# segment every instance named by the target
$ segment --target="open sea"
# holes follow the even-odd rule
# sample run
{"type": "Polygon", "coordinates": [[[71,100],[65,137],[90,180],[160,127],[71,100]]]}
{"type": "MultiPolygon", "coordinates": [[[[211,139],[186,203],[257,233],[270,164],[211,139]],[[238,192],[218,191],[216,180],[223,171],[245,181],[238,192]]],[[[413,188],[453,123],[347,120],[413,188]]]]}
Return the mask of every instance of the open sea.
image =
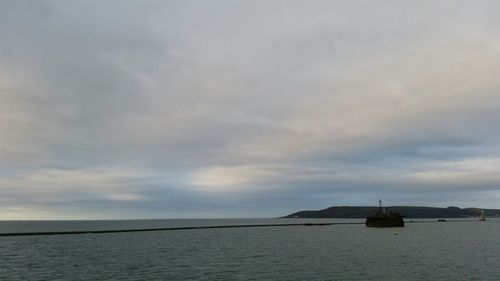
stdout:
{"type": "MultiPolygon", "coordinates": [[[[363,225],[295,226],[177,230],[169,231],[35,236],[11,236],[0,237],[0,280],[308,280],[500,280],[500,219],[488,219],[485,223],[472,219],[468,221],[426,222],[411,222],[407,219],[405,228],[367,228],[363,225]]],[[[321,219],[211,219],[207,220],[132,220],[108,221],[0,221],[0,233],[25,232],[152,228],[221,225],[298,223],[307,222],[365,222],[363,220],[321,219]]]]}

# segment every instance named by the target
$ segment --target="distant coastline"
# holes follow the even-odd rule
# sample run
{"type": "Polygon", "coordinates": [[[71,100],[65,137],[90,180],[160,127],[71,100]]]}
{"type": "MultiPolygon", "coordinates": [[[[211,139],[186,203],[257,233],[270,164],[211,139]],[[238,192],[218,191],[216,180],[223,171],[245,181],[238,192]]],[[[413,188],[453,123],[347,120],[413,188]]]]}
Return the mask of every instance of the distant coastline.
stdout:
{"type": "MultiPolygon", "coordinates": [[[[456,218],[479,217],[481,213],[483,209],[487,217],[500,217],[500,209],[463,208],[454,207],[452,206],[444,208],[417,206],[390,206],[385,208],[386,212],[395,212],[409,218],[456,218]]],[[[374,206],[334,206],[319,210],[308,210],[296,212],[285,216],[282,218],[365,218],[373,214],[378,208],[374,206]]]]}

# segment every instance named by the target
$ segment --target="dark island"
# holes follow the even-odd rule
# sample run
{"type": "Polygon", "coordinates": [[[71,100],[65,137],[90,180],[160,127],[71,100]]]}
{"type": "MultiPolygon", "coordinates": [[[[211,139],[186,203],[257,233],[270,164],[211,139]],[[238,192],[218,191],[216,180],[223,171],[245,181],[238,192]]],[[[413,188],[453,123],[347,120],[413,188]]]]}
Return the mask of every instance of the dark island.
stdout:
{"type": "MultiPolygon", "coordinates": [[[[436,207],[406,206],[392,206],[384,208],[387,213],[398,213],[407,218],[461,218],[480,217],[483,210],[486,217],[500,217],[500,209],[461,208],[455,207],[440,208],[436,207]]],[[[371,216],[378,211],[379,207],[373,206],[335,206],[319,210],[314,210],[300,211],[286,216],[283,218],[366,218],[371,216]]]]}

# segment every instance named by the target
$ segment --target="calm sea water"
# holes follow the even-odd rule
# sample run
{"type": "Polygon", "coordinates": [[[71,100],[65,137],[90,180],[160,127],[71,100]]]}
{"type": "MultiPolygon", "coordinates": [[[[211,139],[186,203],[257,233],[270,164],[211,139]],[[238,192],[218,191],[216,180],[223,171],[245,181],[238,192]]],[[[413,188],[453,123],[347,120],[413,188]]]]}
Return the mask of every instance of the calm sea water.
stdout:
{"type": "MultiPolygon", "coordinates": [[[[0,280],[500,280],[500,219],[491,219],[485,222],[407,223],[405,228],[367,228],[362,225],[305,226],[214,229],[125,233],[8,237],[0,237],[0,280]]],[[[287,223],[291,220],[261,219],[247,220],[187,220],[60,222],[0,222],[0,232],[45,231],[92,229],[158,227],[233,224],[287,223]]],[[[323,222],[340,220],[300,220],[292,219],[291,222],[323,222]]]]}

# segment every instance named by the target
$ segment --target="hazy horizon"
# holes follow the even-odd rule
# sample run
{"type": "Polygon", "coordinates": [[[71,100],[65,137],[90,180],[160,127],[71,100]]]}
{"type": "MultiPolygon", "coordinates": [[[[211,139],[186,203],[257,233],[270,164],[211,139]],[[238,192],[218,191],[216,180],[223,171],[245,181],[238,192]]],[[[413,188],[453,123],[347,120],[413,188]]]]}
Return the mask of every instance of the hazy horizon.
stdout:
{"type": "Polygon", "coordinates": [[[0,1],[0,220],[35,219],[69,219],[275,217],[302,210],[351,205],[376,206],[380,198],[387,205],[500,208],[500,78],[499,3],[491,1],[249,1],[70,1],[0,1]]]}

